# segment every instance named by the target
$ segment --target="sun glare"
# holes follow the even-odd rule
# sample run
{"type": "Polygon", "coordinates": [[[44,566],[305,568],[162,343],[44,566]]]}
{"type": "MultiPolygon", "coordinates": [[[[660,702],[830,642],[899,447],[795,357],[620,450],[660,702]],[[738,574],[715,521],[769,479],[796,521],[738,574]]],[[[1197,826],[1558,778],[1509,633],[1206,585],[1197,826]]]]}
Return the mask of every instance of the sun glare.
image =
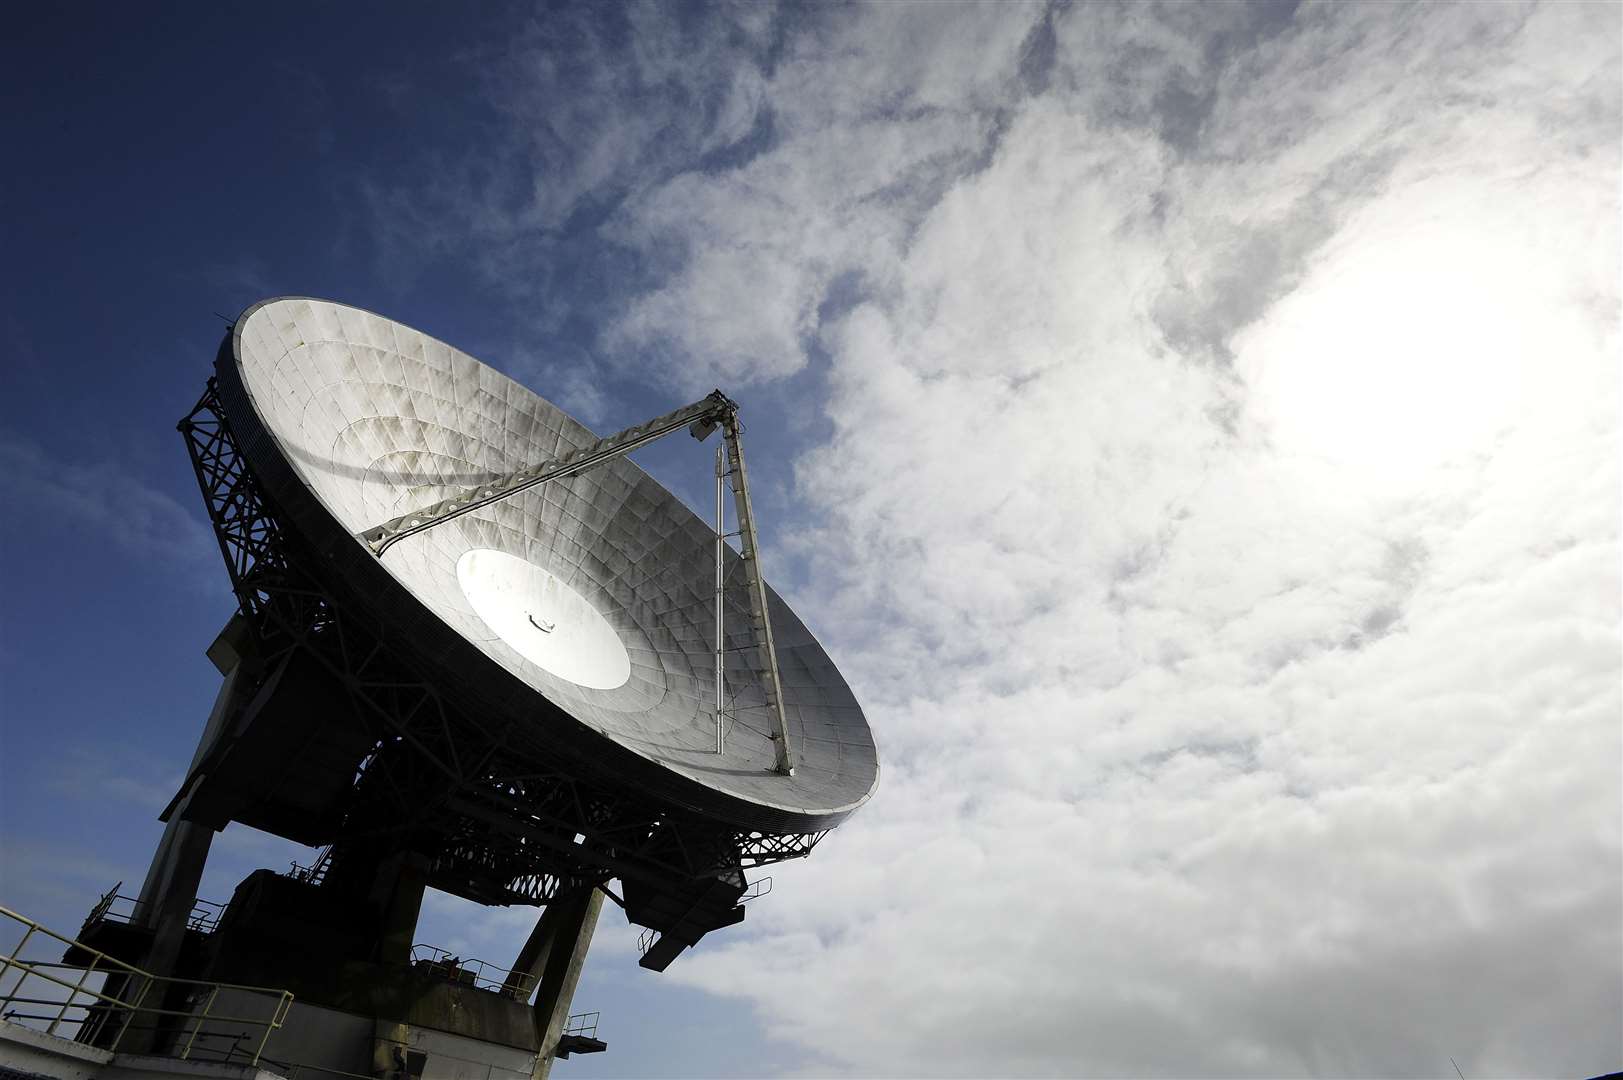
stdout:
{"type": "Polygon", "coordinates": [[[1530,404],[1536,379],[1556,378],[1577,352],[1575,313],[1562,294],[1562,267],[1523,224],[1486,215],[1395,208],[1347,228],[1303,284],[1239,340],[1238,365],[1250,388],[1253,413],[1278,451],[1320,458],[1350,480],[1399,491],[1420,483],[1440,465],[1487,452],[1530,404]]]}

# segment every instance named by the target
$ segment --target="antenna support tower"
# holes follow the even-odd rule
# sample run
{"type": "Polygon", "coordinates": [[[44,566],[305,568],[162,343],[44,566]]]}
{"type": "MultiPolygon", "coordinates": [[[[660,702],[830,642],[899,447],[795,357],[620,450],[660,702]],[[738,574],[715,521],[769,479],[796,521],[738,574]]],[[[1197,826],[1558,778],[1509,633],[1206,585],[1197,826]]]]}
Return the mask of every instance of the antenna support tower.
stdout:
{"type": "Polygon", "coordinates": [[[765,581],[737,404],[721,392],[600,439],[547,401],[463,353],[399,323],[332,301],[283,296],[252,306],[228,328],[202,396],[178,424],[237,606],[207,654],[224,679],[183,780],[161,815],[165,830],[138,894],[103,896],[62,962],[120,964],[80,1031],[93,1046],[154,1054],[234,1053],[216,998],[275,990],[255,1059],[282,1067],[405,1080],[439,1073],[438,1058],[477,1062],[493,1080],[540,1080],[558,1057],[603,1050],[595,1016],[569,1010],[605,898],[644,929],[639,965],[659,971],[710,933],[738,923],[771,880],[746,876],[774,863],[803,857],[873,794],[878,758],[862,711],[817,639],[765,581]],[[538,908],[533,931],[501,964],[455,956],[416,940],[418,917],[429,888],[482,905],[538,908]],[[630,452],[684,429],[701,441],[719,430],[713,528],[634,465],[630,452]],[[251,872],[223,905],[197,899],[214,834],[234,822],[310,847],[309,866],[251,872]],[[729,488],[737,531],[726,531],[729,488]]]}

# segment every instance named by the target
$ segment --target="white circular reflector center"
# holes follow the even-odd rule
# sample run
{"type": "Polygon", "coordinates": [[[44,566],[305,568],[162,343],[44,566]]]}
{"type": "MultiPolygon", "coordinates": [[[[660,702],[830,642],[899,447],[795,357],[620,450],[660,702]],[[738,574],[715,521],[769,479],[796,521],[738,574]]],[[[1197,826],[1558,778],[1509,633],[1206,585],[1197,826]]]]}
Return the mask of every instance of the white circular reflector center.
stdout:
{"type": "Polygon", "coordinates": [[[456,569],[459,585],[476,614],[510,647],[548,673],[583,687],[602,690],[616,689],[629,680],[631,668],[627,649],[609,622],[580,594],[547,571],[523,559],[496,549],[471,549],[459,558],[456,569]]]}

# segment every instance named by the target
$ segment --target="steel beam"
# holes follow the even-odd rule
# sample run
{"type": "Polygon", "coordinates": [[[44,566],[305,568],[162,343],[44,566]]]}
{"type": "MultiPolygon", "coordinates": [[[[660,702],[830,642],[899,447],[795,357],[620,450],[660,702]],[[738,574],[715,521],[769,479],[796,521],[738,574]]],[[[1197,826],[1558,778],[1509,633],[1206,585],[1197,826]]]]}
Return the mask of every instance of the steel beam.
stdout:
{"type": "Polygon", "coordinates": [[[794,758],[788,737],[781,684],[764,583],[759,566],[759,544],[736,412],[730,412],[722,420],[729,461],[741,547],[741,556],[752,626],[759,653],[758,670],[762,680],[774,743],[774,770],[780,774],[793,775],[794,758]]]}
{"type": "Polygon", "coordinates": [[[412,511],[360,533],[360,537],[380,559],[395,542],[555,479],[570,477],[624,455],[686,427],[702,440],[722,416],[736,412],[736,405],[717,390],[705,398],[644,423],[623,430],[551,460],[533,465],[468,489],[422,510],[412,511]]]}

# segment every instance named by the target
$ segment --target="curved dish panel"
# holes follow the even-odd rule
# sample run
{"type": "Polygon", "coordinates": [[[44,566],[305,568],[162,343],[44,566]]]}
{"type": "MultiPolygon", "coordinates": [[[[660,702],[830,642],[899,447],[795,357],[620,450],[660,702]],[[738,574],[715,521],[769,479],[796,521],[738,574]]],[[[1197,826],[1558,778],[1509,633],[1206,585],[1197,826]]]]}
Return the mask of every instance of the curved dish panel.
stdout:
{"type": "MultiPolygon", "coordinates": [[[[407,538],[376,559],[355,534],[465,488],[590,443],[596,436],[551,403],[468,355],[414,329],[354,307],[308,298],[278,298],[255,305],[240,317],[218,363],[221,396],[245,455],[281,511],[328,569],[323,576],[399,632],[435,683],[524,725],[531,744],[557,761],[743,827],[773,833],[832,827],[867,800],[878,781],[877,752],[861,709],[820,644],[775,592],[767,590],[797,771],[793,777],[777,775],[742,588],[727,589],[727,751],[717,756],[712,714],[714,530],[626,457],[538,487],[407,538]]],[[[728,582],[739,582],[738,556],[727,549],[728,582]]]]}

